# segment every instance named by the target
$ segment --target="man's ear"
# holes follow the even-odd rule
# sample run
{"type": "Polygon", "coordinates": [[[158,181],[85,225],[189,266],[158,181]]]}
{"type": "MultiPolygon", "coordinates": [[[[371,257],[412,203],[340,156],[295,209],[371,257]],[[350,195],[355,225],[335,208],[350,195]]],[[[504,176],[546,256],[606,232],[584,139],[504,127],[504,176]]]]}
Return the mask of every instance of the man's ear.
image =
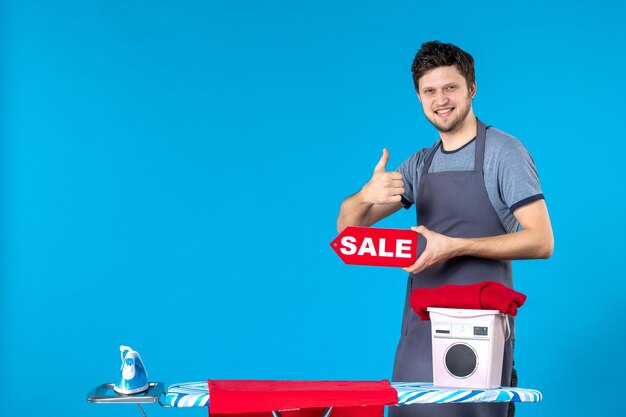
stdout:
{"type": "Polygon", "coordinates": [[[470,85],[469,89],[470,97],[473,99],[476,93],[477,89],[477,87],[476,82],[474,82],[470,85]]]}
{"type": "Polygon", "coordinates": [[[416,90],[416,94],[419,101],[421,104],[421,100],[418,90],[416,90]]]}

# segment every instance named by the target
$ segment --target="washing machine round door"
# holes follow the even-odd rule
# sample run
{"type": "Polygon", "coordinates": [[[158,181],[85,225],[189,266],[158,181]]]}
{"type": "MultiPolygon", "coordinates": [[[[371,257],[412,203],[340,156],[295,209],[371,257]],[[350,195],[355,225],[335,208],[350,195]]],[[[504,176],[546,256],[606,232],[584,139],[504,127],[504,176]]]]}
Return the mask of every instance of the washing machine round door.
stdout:
{"type": "Polygon", "coordinates": [[[455,343],[448,347],[444,355],[444,362],[446,369],[453,377],[460,378],[466,378],[472,375],[478,367],[478,356],[475,350],[470,345],[463,343],[455,343]]]}

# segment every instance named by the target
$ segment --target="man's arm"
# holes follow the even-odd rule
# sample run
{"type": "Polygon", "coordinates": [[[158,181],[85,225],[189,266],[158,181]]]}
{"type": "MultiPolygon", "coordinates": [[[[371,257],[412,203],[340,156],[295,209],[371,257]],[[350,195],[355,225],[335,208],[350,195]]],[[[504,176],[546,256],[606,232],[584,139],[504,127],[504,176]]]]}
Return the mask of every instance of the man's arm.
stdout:
{"type": "Polygon", "coordinates": [[[545,201],[541,199],[520,207],[513,213],[520,224],[521,230],[513,233],[490,237],[476,238],[452,238],[429,230],[422,226],[412,227],[427,240],[427,245],[424,251],[413,265],[403,269],[411,273],[417,273],[433,265],[458,256],[471,256],[502,260],[548,258],[552,255],[554,244],[553,234],[550,220],[545,201]]]}
{"type": "Polygon", "coordinates": [[[369,226],[399,210],[403,206],[401,202],[401,197],[404,192],[404,186],[402,175],[398,172],[386,172],[386,166],[389,156],[387,149],[383,149],[383,154],[380,160],[375,167],[374,172],[370,180],[360,191],[344,200],[341,205],[339,215],[337,219],[337,229],[340,234],[347,226],[369,226]]]}

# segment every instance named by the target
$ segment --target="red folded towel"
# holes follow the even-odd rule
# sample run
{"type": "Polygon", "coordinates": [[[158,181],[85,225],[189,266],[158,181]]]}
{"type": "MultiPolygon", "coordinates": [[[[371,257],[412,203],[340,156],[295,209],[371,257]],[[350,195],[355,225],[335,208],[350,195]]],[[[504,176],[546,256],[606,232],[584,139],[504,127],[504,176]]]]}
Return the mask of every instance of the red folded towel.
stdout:
{"type": "Polygon", "coordinates": [[[523,294],[496,282],[490,281],[484,281],[479,283],[467,285],[459,285],[451,284],[433,288],[419,288],[412,291],[410,298],[412,308],[422,320],[429,320],[428,307],[456,308],[465,309],[493,309],[512,316],[517,315],[517,309],[523,305],[527,297],[523,294]]]}
{"type": "Polygon", "coordinates": [[[389,381],[274,381],[242,380],[208,380],[210,398],[209,409],[209,416],[241,414],[247,417],[258,416],[271,416],[271,411],[290,410],[280,414],[287,416],[307,417],[320,415],[322,408],[333,407],[332,416],[347,417],[365,416],[370,417],[383,417],[384,405],[398,404],[397,391],[391,387],[389,381]]]}

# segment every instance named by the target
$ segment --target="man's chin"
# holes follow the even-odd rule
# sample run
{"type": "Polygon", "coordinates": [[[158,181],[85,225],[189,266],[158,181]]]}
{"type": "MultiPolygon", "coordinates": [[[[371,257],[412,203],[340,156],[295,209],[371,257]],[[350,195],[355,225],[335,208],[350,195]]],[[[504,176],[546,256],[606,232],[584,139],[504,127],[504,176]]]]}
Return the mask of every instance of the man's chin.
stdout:
{"type": "Polygon", "coordinates": [[[437,120],[429,119],[429,120],[434,127],[440,132],[444,133],[448,133],[452,132],[458,128],[459,122],[458,120],[452,120],[448,123],[441,123],[441,122],[437,120]]]}

